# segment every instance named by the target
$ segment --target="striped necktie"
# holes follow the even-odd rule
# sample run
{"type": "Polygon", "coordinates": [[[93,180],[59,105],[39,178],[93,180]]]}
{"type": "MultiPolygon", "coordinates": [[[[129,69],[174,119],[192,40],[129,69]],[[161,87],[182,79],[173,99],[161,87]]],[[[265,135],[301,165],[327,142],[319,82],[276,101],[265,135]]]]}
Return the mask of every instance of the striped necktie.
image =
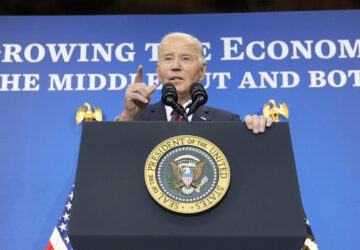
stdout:
{"type": "Polygon", "coordinates": [[[183,121],[183,117],[180,115],[174,110],[171,112],[171,117],[170,121],[173,122],[178,122],[183,121]]]}
{"type": "MultiPolygon", "coordinates": [[[[172,110],[171,115],[170,113],[171,117],[170,121],[173,122],[188,121],[188,118],[183,119],[185,118],[179,114],[174,110],[172,110]]],[[[191,101],[185,108],[181,106],[181,108],[184,114],[186,113],[186,109],[187,111],[192,104],[191,101]]]]}

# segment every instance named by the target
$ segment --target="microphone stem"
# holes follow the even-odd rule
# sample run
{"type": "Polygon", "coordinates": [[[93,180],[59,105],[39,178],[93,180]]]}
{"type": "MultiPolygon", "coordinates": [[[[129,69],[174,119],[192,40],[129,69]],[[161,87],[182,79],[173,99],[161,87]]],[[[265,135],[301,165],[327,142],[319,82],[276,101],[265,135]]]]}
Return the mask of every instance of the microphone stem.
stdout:
{"type": "Polygon", "coordinates": [[[185,115],[180,115],[183,117],[183,121],[188,121],[188,117],[186,113],[183,114],[185,115]]]}

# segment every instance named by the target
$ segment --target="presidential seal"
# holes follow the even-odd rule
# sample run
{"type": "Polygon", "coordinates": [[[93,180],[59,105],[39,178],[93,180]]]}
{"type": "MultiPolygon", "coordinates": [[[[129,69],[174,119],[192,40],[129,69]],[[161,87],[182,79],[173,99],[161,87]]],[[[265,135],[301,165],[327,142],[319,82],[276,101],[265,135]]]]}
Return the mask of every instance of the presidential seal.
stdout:
{"type": "Polygon", "coordinates": [[[162,206],[170,210],[178,213],[189,214],[202,212],[209,209],[218,203],[224,196],[229,186],[230,180],[230,170],[228,162],[225,156],[218,147],[211,142],[203,138],[189,135],[182,135],[167,139],[155,147],[147,159],[145,166],[145,181],[147,189],[154,200],[162,206]]]}

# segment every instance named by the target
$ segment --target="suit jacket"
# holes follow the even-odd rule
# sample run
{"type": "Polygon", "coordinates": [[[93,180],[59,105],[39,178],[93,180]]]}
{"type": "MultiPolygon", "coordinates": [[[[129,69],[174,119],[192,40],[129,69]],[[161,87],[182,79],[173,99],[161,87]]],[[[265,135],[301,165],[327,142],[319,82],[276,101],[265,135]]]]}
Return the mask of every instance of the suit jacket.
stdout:
{"type": "MultiPolygon", "coordinates": [[[[219,109],[206,106],[200,106],[193,114],[192,121],[241,121],[239,115],[234,113],[219,109]]],[[[148,105],[148,107],[136,117],[135,121],[167,121],[165,106],[160,102],[156,102],[158,103],[148,105]]]]}

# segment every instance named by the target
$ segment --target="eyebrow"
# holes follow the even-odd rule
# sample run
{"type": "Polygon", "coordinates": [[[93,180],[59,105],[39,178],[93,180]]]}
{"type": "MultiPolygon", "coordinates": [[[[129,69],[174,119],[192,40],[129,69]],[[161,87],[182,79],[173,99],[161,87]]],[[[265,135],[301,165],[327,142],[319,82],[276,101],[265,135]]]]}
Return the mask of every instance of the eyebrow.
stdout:
{"type": "MultiPolygon", "coordinates": [[[[180,55],[180,57],[187,56],[189,57],[194,56],[192,54],[184,53],[180,55]]],[[[170,56],[174,56],[174,53],[167,53],[163,55],[161,56],[163,57],[170,56]]]]}

